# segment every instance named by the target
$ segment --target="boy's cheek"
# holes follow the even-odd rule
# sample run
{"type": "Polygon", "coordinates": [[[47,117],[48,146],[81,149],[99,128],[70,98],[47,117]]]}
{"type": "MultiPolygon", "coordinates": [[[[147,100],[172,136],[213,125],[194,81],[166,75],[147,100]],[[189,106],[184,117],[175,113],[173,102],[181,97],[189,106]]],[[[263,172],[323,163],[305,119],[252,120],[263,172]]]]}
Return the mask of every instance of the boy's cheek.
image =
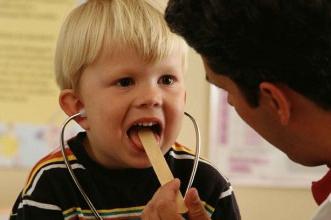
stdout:
{"type": "Polygon", "coordinates": [[[86,117],[79,117],[76,119],[75,120],[80,126],[82,128],[85,130],[89,130],[89,125],[88,121],[86,117]]]}

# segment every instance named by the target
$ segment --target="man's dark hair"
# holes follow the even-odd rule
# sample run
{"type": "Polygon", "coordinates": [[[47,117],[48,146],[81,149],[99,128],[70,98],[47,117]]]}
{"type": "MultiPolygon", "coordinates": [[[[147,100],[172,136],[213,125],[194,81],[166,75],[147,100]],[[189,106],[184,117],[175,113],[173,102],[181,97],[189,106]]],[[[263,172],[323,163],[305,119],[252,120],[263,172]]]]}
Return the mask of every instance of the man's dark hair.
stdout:
{"type": "Polygon", "coordinates": [[[204,57],[209,66],[215,73],[227,76],[236,83],[252,106],[258,106],[259,84],[264,81],[286,85],[311,100],[324,109],[331,110],[331,0],[169,0],[165,18],[172,31],[184,37],[188,44],[204,57]]]}

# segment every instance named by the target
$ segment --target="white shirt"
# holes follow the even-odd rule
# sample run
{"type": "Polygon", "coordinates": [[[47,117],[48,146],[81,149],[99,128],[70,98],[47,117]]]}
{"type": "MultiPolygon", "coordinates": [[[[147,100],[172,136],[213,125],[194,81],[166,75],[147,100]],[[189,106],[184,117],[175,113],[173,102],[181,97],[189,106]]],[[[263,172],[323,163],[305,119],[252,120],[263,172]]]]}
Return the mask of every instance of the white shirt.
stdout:
{"type": "Polygon", "coordinates": [[[331,220],[331,194],[329,194],[328,198],[320,205],[313,218],[311,219],[314,220],[331,220]]]}

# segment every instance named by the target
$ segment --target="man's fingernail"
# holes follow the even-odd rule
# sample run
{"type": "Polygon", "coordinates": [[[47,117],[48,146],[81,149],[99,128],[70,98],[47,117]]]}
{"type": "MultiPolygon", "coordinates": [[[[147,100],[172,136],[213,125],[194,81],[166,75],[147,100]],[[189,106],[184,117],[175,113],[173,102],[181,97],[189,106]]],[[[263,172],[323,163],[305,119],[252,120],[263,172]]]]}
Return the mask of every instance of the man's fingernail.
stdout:
{"type": "Polygon", "coordinates": [[[175,178],[174,181],[177,183],[175,184],[180,184],[180,179],[179,178],[175,178]]]}

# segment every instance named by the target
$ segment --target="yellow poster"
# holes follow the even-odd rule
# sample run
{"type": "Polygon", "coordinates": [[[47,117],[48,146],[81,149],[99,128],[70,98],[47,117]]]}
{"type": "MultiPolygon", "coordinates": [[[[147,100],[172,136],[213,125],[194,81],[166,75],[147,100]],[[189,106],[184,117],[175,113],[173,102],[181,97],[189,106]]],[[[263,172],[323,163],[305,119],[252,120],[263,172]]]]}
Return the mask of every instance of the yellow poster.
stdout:
{"type": "Polygon", "coordinates": [[[63,118],[63,114],[58,105],[58,95],[59,91],[56,85],[53,68],[53,59],[57,36],[61,25],[66,15],[78,2],[73,0],[0,0],[0,120],[0,166],[28,166],[43,154],[50,150],[47,148],[58,143],[57,138],[58,127],[63,118]],[[33,152],[33,156],[29,156],[33,152]]]}

